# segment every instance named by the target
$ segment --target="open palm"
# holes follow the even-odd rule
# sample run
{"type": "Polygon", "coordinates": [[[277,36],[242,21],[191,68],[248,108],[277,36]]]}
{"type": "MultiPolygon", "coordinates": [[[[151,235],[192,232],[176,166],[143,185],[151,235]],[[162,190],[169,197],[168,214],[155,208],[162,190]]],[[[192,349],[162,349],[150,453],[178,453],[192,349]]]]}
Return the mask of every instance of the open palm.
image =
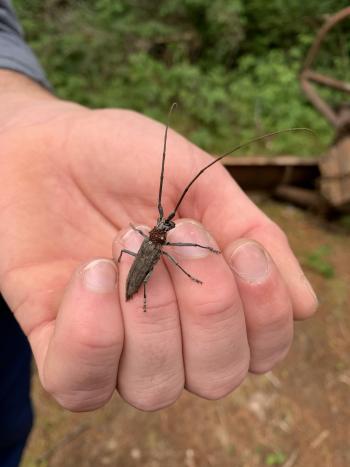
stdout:
{"type": "MultiPolygon", "coordinates": [[[[173,403],[184,387],[203,397],[216,398],[229,393],[242,381],[248,370],[258,372],[267,371],[286,354],[292,339],[292,318],[305,318],[314,312],[316,302],[308,284],[287,244],[284,234],[244,195],[221,166],[215,165],[191,188],[179,210],[178,228],[171,232],[171,241],[196,241],[219,246],[224,254],[219,256],[190,248],[174,252],[183,267],[204,282],[203,286],[193,283],[172,264],[160,261],[149,284],[148,313],[142,313],[142,292],[129,302],[124,299],[125,280],[132,258],[123,258],[118,268],[109,258],[115,257],[123,246],[135,252],[143,238],[128,229],[129,223],[154,226],[157,216],[157,201],[164,127],[136,113],[118,110],[90,110],[53,99],[23,110],[22,115],[6,126],[0,136],[2,184],[0,202],[0,276],[1,291],[30,341],[43,385],[64,406],[73,410],[89,410],[100,406],[107,401],[116,388],[127,401],[139,408],[153,410],[173,403]],[[200,225],[184,218],[195,219],[200,225]]],[[[185,185],[209,160],[209,156],[172,131],[169,136],[163,202],[166,214],[173,209],[185,185]]]]}

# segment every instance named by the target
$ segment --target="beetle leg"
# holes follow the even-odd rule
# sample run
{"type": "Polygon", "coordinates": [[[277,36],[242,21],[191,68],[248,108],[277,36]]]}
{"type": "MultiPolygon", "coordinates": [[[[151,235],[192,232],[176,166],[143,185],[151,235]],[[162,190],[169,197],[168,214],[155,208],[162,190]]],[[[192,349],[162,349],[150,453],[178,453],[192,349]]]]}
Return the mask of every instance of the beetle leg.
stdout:
{"type": "Polygon", "coordinates": [[[131,223],[130,224],[131,228],[135,231],[142,235],[143,238],[147,239],[149,238],[142,230],[137,228],[131,223]]]}
{"type": "Polygon", "coordinates": [[[118,258],[117,262],[119,263],[121,259],[123,253],[126,253],[132,256],[136,257],[137,255],[138,254],[126,249],[122,249],[118,258]]]}
{"type": "Polygon", "coordinates": [[[165,245],[170,246],[190,246],[197,247],[205,249],[207,249],[213,253],[218,254],[222,253],[220,251],[209,246],[205,246],[198,244],[194,243],[190,243],[176,242],[175,243],[171,242],[166,242],[165,245]]]}
{"type": "Polygon", "coordinates": [[[162,254],[169,258],[179,269],[183,272],[192,280],[197,283],[202,284],[202,281],[199,280],[190,275],[186,270],[184,270],[176,260],[176,259],[171,256],[171,255],[166,252],[162,250],[162,254]]]}
{"type": "Polygon", "coordinates": [[[143,279],[144,293],[144,298],[143,311],[146,312],[147,310],[147,302],[146,289],[146,285],[148,281],[150,278],[152,271],[150,271],[145,277],[144,281],[143,279]]]}

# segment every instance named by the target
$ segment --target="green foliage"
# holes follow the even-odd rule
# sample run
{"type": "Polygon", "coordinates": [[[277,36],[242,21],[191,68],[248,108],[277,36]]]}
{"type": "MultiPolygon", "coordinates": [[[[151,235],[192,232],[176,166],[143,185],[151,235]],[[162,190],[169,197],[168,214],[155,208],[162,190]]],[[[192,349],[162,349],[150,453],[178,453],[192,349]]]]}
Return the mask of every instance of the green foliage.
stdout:
{"type": "MultiPolygon", "coordinates": [[[[144,0],[14,0],[15,5],[29,41],[41,60],[58,95],[92,107],[121,107],[134,109],[164,121],[171,102],[175,100],[181,105],[174,118],[174,126],[198,144],[213,152],[223,152],[238,143],[263,133],[293,126],[312,128],[319,136],[316,140],[307,134],[286,134],[252,148],[249,152],[274,154],[293,153],[303,155],[320,154],[330,140],[332,131],[323,119],[304,98],[299,90],[298,75],[302,62],[318,28],[324,22],[324,17],[347,5],[346,0],[293,0],[289,2],[252,0],[165,0],[161,2],[151,2],[144,0]]],[[[349,23],[327,39],[326,49],[320,64],[321,70],[346,77],[349,73],[349,23]]],[[[326,91],[327,98],[334,95],[326,91]]]]}
{"type": "Polygon", "coordinates": [[[322,245],[306,256],[306,265],[316,272],[320,274],[326,278],[332,278],[334,275],[334,269],[329,261],[329,257],[331,253],[331,248],[327,245],[322,245]]]}
{"type": "Polygon", "coordinates": [[[272,452],[267,455],[265,460],[265,464],[268,466],[282,465],[285,461],[286,460],[286,456],[283,452],[279,451],[275,451],[277,452],[272,452]]]}

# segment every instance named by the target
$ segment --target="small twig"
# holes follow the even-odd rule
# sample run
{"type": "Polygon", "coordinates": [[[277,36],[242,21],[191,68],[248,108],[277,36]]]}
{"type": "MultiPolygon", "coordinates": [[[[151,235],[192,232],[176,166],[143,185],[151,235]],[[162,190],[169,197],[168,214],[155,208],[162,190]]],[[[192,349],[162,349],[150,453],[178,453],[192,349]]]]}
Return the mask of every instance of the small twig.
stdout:
{"type": "Polygon", "coordinates": [[[339,381],[350,386],[350,376],[346,374],[343,374],[339,376],[339,381]]]}
{"type": "Polygon", "coordinates": [[[284,420],[279,420],[271,422],[282,431],[286,433],[290,433],[290,427],[288,423],[284,420]]]}
{"type": "Polygon", "coordinates": [[[283,465],[282,467],[293,467],[297,459],[299,454],[297,449],[295,449],[291,454],[287,460],[283,465]]]}
{"type": "Polygon", "coordinates": [[[68,433],[60,440],[53,446],[48,449],[37,458],[35,462],[37,466],[38,465],[52,457],[53,454],[60,448],[68,444],[75,439],[82,433],[90,428],[90,425],[86,424],[82,424],[75,428],[75,429],[68,433]]]}
{"type": "Polygon", "coordinates": [[[314,449],[321,445],[326,438],[330,435],[330,431],[328,430],[324,430],[310,443],[310,447],[313,449],[314,449]]]}
{"type": "Polygon", "coordinates": [[[269,372],[265,374],[266,379],[268,379],[271,384],[277,389],[281,388],[282,384],[279,378],[275,375],[274,375],[272,371],[269,372]]]}

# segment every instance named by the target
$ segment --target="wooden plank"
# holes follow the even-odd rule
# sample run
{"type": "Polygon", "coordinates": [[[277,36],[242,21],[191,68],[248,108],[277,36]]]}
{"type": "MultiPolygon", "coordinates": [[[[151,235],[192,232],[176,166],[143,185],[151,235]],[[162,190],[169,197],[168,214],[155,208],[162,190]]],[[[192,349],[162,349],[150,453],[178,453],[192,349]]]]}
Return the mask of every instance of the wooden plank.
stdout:
{"type": "Polygon", "coordinates": [[[330,148],[329,152],[323,157],[320,160],[321,183],[320,187],[322,195],[334,206],[339,207],[344,204],[350,202],[350,138],[346,137],[339,141],[337,144],[330,148]]]}
{"type": "Polygon", "coordinates": [[[249,155],[245,156],[241,156],[225,157],[222,161],[225,166],[242,166],[246,165],[257,166],[299,166],[314,166],[318,164],[319,159],[314,157],[302,157],[290,155],[285,155],[273,157],[257,155],[249,155]]]}
{"type": "Polygon", "coordinates": [[[320,169],[322,176],[327,178],[332,177],[341,177],[345,176],[350,175],[350,138],[345,138],[336,145],[330,148],[329,152],[324,156],[320,160],[320,169]]]}
{"type": "Polygon", "coordinates": [[[287,201],[301,207],[315,209],[317,210],[321,207],[322,203],[321,195],[318,191],[291,186],[285,185],[280,185],[276,190],[274,194],[277,198],[282,200],[287,201]]]}
{"type": "Polygon", "coordinates": [[[312,189],[315,187],[316,181],[320,176],[317,158],[305,158],[287,155],[285,156],[272,157],[262,156],[250,156],[228,157],[223,159],[223,163],[231,175],[244,190],[260,190],[272,192],[281,184],[289,184],[312,189]]]}
{"type": "Polygon", "coordinates": [[[324,197],[334,206],[339,207],[343,204],[350,202],[350,176],[337,179],[321,179],[321,192],[324,197]]]}

